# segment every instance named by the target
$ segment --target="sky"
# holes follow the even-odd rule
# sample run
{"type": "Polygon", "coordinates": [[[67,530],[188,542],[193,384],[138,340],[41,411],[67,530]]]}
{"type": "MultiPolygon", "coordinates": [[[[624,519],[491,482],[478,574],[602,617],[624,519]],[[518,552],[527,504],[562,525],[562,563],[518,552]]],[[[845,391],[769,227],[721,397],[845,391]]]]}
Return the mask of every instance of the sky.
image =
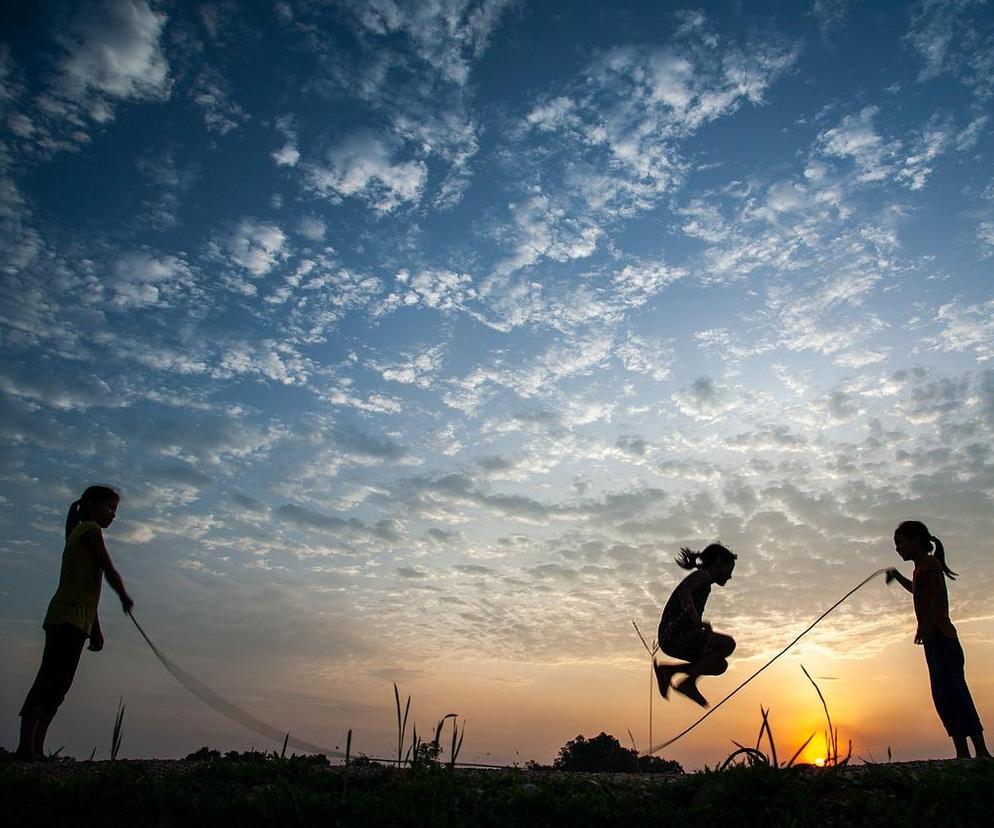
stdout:
{"type": "MultiPolygon", "coordinates": [[[[642,749],[683,729],[700,711],[684,699],[655,700],[649,734],[650,664],[631,622],[652,638],[664,602],[682,575],[673,554],[720,540],[739,555],[733,580],[712,592],[705,617],[739,642],[728,673],[700,684],[717,701],[874,569],[900,564],[891,537],[901,519],[923,519],[948,549],[952,615],[967,653],[967,675],[982,717],[994,717],[994,455],[994,121],[994,15],[989,2],[614,3],[493,0],[293,0],[197,3],[99,2],[19,4],[0,13],[0,522],[1,743],[14,747],[18,709],[40,661],[43,614],[57,582],[66,509],[88,484],[113,484],[123,496],[106,541],[148,635],[178,664],[273,727],[318,744],[379,756],[395,751],[394,681],[422,733],[449,711],[467,723],[461,760],[548,763],[570,738],[606,731],[642,749]]],[[[766,705],[782,756],[824,727],[821,705],[801,666],[819,682],[845,745],[864,758],[948,757],[953,751],[934,711],[908,593],[873,580],[698,730],[661,754],[691,768],[714,763],[756,734],[766,705]]],[[[163,671],[106,588],[101,607],[107,650],[86,654],[48,745],[77,756],[105,755],[119,697],[127,704],[122,756],[183,756],[205,744],[227,750],[274,747],[203,705],[163,671]]],[[[804,758],[825,753],[820,734],[804,758]]]]}

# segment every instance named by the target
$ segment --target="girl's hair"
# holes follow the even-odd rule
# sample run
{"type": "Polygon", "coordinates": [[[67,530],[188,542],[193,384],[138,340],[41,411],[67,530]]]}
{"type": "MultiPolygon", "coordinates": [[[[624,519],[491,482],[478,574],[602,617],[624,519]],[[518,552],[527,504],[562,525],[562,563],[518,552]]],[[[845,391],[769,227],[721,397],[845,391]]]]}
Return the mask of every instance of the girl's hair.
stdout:
{"type": "Polygon", "coordinates": [[[80,497],[70,505],[67,516],[65,533],[67,542],[71,532],[81,521],[80,512],[82,505],[110,500],[118,501],[120,497],[119,493],[111,487],[102,485],[94,485],[87,488],[80,497]]]}
{"type": "Polygon", "coordinates": [[[712,543],[699,552],[695,552],[687,547],[682,547],[679,554],[675,559],[676,563],[682,568],[690,570],[703,567],[708,567],[716,563],[733,563],[738,557],[720,543],[712,543]]]}
{"type": "Polygon", "coordinates": [[[953,572],[946,564],[944,547],[941,541],[930,533],[925,524],[919,521],[909,520],[901,523],[894,532],[895,536],[900,535],[919,539],[929,546],[935,545],[933,555],[938,559],[942,571],[948,578],[955,580],[957,573],[953,572]]]}

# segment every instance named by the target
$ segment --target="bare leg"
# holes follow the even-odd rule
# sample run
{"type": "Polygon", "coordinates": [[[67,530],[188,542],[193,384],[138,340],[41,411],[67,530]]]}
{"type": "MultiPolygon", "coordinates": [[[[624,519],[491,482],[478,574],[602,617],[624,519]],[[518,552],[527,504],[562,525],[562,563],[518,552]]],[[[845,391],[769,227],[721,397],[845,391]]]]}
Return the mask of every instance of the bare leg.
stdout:
{"type": "Polygon", "coordinates": [[[984,738],[982,733],[968,737],[973,742],[976,758],[991,758],[991,755],[985,743],[984,738]]]}
{"type": "Polygon", "coordinates": [[[39,720],[35,733],[34,747],[36,755],[41,758],[45,758],[47,755],[45,751],[45,743],[47,732],[52,720],[50,719],[39,720]]]}
{"type": "Polygon", "coordinates": [[[659,691],[663,698],[668,698],[668,694],[673,676],[678,673],[686,672],[688,666],[686,662],[672,663],[658,663],[654,658],[653,665],[659,691]]]}
{"type": "Polygon", "coordinates": [[[678,685],[674,685],[674,690],[686,696],[702,707],[708,706],[708,702],[698,689],[696,683],[698,677],[704,675],[721,675],[728,669],[727,657],[734,651],[736,645],[731,637],[717,633],[713,633],[706,649],[705,655],[696,662],[686,665],[684,670],[687,674],[687,678],[678,685]]]}
{"type": "Polygon", "coordinates": [[[706,675],[714,676],[723,674],[728,669],[727,657],[733,653],[736,646],[734,641],[731,637],[718,633],[713,633],[705,655],[698,661],[687,665],[684,670],[690,677],[695,679],[699,676],[706,675]]]}
{"type": "Polygon", "coordinates": [[[970,754],[968,749],[966,737],[958,736],[960,737],[951,737],[956,751],[956,758],[961,759],[966,758],[970,758],[970,754]]]}
{"type": "Polygon", "coordinates": [[[19,743],[15,754],[20,758],[25,759],[31,759],[36,757],[37,753],[35,749],[36,734],[40,719],[25,716],[21,716],[21,721],[19,743]]]}

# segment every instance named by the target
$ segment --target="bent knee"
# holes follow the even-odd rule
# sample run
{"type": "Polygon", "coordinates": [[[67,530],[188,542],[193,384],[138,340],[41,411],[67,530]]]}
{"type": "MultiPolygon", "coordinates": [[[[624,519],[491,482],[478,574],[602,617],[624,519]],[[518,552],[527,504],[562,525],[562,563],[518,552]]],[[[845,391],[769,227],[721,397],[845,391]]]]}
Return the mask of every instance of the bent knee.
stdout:
{"type": "Polygon", "coordinates": [[[724,656],[732,655],[736,648],[736,642],[729,636],[722,634],[715,634],[712,645],[713,651],[720,653],[724,656]]]}
{"type": "Polygon", "coordinates": [[[727,670],[729,665],[726,659],[721,659],[715,666],[712,675],[718,676],[724,674],[727,670]]]}

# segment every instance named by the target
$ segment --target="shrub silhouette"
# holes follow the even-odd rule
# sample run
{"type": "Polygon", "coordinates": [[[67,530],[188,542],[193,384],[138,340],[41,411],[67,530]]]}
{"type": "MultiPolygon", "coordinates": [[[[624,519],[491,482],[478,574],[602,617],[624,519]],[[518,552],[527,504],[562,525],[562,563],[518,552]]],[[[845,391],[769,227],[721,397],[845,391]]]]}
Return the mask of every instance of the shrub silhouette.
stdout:
{"type": "Polygon", "coordinates": [[[682,768],[678,762],[657,757],[639,757],[635,750],[623,747],[615,736],[603,732],[587,740],[582,734],[569,741],[562,747],[553,763],[553,768],[561,770],[592,772],[623,772],[646,771],[653,773],[682,773],[682,768]]]}

